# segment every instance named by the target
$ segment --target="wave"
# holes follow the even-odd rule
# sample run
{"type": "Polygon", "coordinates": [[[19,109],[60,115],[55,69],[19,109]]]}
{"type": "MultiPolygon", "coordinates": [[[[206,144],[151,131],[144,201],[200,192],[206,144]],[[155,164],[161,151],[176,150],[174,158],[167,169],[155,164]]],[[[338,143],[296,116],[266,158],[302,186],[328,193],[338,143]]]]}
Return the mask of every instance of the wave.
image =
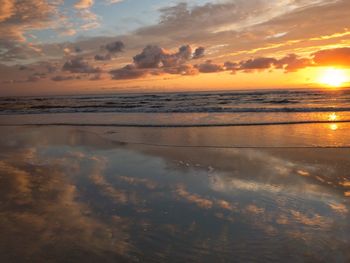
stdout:
{"type": "Polygon", "coordinates": [[[72,107],[60,106],[34,106],[23,109],[0,109],[0,115],[19,114],[32,114],[55,113],[92,113],[90,112],[99,113],[261,113],[284,113],[282,112],[291,113],[295,113],[340,112],[346,112],[350,111],[350,107],[279,107],[239,108],[215,107],[187,107],[183,108],[179,107],[175,108],[165,108],[160,105],[152,105],[148,107],[142,107],[135,105],[125,105],[116,107],[100,106],[76,106],[72,107]]]}
{"type": "Polygon", "coordinates": [[[32,123],[10,124],[0,124],[0,128],[2,126],[60,126],[95,127],[126,127],[163,128],[171,128],[210,127],[221,127],[244,126],[260,126],[283,125],[320,124],[329,124],[346,123],[350,123],[350,119],[348,120],[331,121],[329,120],[322,120],[290,121],[259,122],[223,123],[192,123],[180,124],[176,123],[170,124],[160,124],[138,123],[80,123],[58,122],[32,123]]]}
{"type": "MultiPolygon", "coordinates": [[[[271,90],[269,91],[223,92],[189,93],[168,93],[146,94],[121,94],[99,95],[73,96],[33,97],[0,98],[0,117],[7,118],[5,116],[50,114],[51,121],[53,115],[68,114],[97,114],[96,118],[100,118],[102,114],[113,114],[128,121],[127,114],[135,115],[149,114],[146,118],[153,119],[158,118],[163,119],[163,115],[170,115],[169,119],[173,123],[173,115],[179,114],[177,122],[181,123],[181,119],[186,121],[193,120],[195,116],[186,116],[182,114],[202,114],[201,118],[209,118],[220,119],[223,115],[232,114],[231,118],[241,122],[246,122],[250,124],[249,117],[253,116],[252,123],[256,123],[256,120],[261,121],[275,119],[278,114],[280,120],[297,120],[308,121],[315,118],[319,121],[319,116],[334,113],[345,115],[338,118],[347,119],[350,112],[350,90],[339,91],[293,90],[271,90]],[[150,114],[160,115],[156,117],[150,114]]],[[[328,119],[327,115],[321,118],[328,119]]]]}

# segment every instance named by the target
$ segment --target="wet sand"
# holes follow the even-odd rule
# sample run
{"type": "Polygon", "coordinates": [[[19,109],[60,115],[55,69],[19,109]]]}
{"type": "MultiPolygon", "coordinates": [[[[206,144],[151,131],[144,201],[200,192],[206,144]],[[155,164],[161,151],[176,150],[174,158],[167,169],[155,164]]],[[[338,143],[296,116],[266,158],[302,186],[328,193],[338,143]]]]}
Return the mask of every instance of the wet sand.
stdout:
{"type": "Polygon", "coordinates": [[[337,128],[326,124],[314,124],[277,127],[158,128],[26,126],[1,127],[0,136],[0,262],[250,262],[350,262],[350,227],[350,148],[343,147],[350,139],[346,136],[347,124],[337,124],[337,128]]]}

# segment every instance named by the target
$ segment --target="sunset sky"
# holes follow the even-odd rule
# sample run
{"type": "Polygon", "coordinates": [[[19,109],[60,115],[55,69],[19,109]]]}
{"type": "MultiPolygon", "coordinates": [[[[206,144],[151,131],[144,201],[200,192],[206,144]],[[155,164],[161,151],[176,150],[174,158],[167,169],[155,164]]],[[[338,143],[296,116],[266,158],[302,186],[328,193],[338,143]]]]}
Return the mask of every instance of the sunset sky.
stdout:
{"type": "Polygon", "coordinates": [[[350,87],[350,0],[190,0],[186,1],[168,0],[24,0],[0,0],[0,96],[13,95],[77,94],[88,93],[115,92],[211,90],[266,88],[350,87]]]}

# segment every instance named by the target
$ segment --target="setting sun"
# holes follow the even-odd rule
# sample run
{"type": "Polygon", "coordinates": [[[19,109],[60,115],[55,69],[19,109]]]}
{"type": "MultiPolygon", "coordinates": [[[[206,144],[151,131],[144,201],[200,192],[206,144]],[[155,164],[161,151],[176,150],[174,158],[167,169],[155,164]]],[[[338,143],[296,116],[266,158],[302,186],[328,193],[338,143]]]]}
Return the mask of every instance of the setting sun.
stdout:
{"type": "Polygon", "coordinates": [[[325,70],[320,74],[319,83],[322,84],[327,85],[333,87],[339,87],[341,86],[348,81],[348,77],[345,71],[346,70],[331,68],[325,70]]]}

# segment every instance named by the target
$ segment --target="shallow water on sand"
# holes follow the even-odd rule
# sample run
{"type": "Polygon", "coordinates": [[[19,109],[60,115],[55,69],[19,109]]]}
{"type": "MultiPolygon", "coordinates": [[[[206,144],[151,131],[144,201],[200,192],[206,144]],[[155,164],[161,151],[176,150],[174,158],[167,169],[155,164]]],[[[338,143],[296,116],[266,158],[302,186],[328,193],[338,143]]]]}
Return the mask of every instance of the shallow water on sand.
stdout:
{"type": "MultiPolygon", "coordinates": [[[[118,141],[118,129],[97,130],[90,128],[81,129],[64,127],[2,127],[0,134],[0,262],[220,262],[350,262],[350,226],[350,148],[254,148],[176,147],[136,144],[118,141]]],[[[189,139],[203,145],[200,132],[191,130],[189,139]]],[[[162,140],[160,129],[153,129],[152,137],[162,140]]],[[[134,140],[143,139],[135,130],[134,140]]]]}

